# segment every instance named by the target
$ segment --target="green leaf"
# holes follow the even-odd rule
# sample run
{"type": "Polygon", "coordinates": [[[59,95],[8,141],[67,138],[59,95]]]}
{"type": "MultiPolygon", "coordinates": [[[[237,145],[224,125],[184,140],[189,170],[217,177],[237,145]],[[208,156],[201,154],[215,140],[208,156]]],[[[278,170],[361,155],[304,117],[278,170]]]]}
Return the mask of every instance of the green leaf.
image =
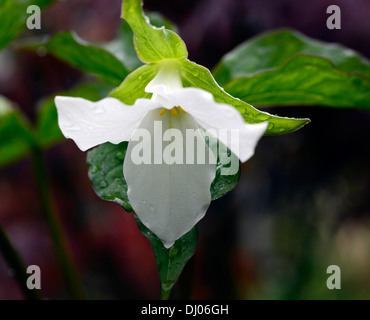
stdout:
{"type": "MultiPolygon", "coordinates": [[[[88,174],[94,189],[98,196],[105,200],[116,202],[129,212],[133,211],[132,207],[129,202],[127,194],[127,184],[123,175],[123,164],[126,153],[128,142],[123,142],[116,145],[110,143],[106,143],[88,152],[87,158],[88,170],[88,174]]],[[[195,252],[197,239],[197,232],[195,228],[176,241],[172,248],[166,249],[160,239],[141,223],[137,216],[134,215],[140,230],[147,238],[151,243],[157,264],[161,285],[162,298],[168,296],[172,288],[186,263],[195,252]]],[[[237,159],[239,165],[237,174],[226,176],[221,174],[221,168],[228,165],[223,165],[219,162],[217,167],[216,176],[211,186],[211,190],[212,200],[219,198],[234,188],[239,178],[241,168],[237,159]]]]}
{"type": "Polygon", "coordinates": [[[215,68],[213,73],[217,82],[223,85],[232,80],[239,77],[249,77],[258,73],[272,70],[278,68],[287,63],[287,61],[299,54],[306,54],[326,58],[336,65],[341,70],[352,73],[358,73],[370,78],[370,65],[369,61],[354,51],[338,44],[332,44],[319,41],[309,38],[298,32],[293,30],[279,30],[260,35],[243,43],[223,57],[219,64],[215,68]]]}
{"type": "MultiPolygon", "coordinates": [[[[103,47],[114,55],[125,65],[128,70],[134,70],[138,68],[144,64],[139,60],[136,52],[133,40],[134,35],[128,23],[122,20],[122,23],[119,29],[116,39],[108,43],[102,45],[103,47]]],[[[177,28],[172,22],[165,18],[159,13],[148,13],[148,18],[150,19],[150,23],[156,27],[166,26],[165,28],[176,32],[177,28]]]]}
{"type": "Polygon", "coordinates": [[[205,140],[210,149],[214,151],[214,154],[217,159],[216,172],[215,177],[211,185],[210,189],[211,193],[212,201],[217,199],[223,196],[229,192],[235,187],[239,180],[241,171],[240,170],[240,162],[237,156],[232,153],[230,149],[225,147],[217,138],[206,136],[205,140]],[[222,150],[226,150],[228,159],[224,159],[229,163],[223,163],[220,157],[220,152],[221,144],[223,148],[222,150]],[[235,169],[231,165],[237,163],[238,169],[237,167],[236,173],[233,173],[235,169]]]}
{"type": "Polygon", "coordinates": [[[266,106],[307,105],[316,105],[332,107],[354,107],[370,109],[370,80],[358,74],[351,74],[340,70],[326,59],[312,56],[299,55],[294,58],[281,67],[273,70],[264,72],[250,77],[237,78],[225,85],[224,89],[232,95],[255,105],[266,106]]]}
{"type": "Polygon", "coordinates": [[[121,205],[126,211],[131,212],[133,211],[128,199],[127,192],[127,184],[123,175],[123,163],[126,153],[128,142],[123,142],[116,145],[109,143],[103,144],[88,152],[87,156],[88,174],[94,189],[98,196],[107,201],[113,201],[121,205]]]}
{"type": "Polygon", "coordinates": [[[1,96],[0,97],[0,167],[2,167],[12,163],[18,160],[29,153],[33,144],[32,133],[29,124],[20,112],[14,107],[10,101],[1,96]]]}
{"type": "Polygon", "coordinates": [[[145,92],[145,88],[150,81],[155,77],[156,73],[156,65],[145,65],[136,70],[128,75],[121,85],[116,89],[109,94],[110,97],[116,98],[128,105],[133,105],[137,98],[150,98],[152,94],[145,92]]]}
{"type": "Polygon", "coordinates": [[[76,35],[69,32],[62,33],[54,34],[49,41],[41,45],[24,45],[23,48],[33,50],[40,48],[46,49],[47,53],[54,55],[59,59],[71,65],[84,72],[94,74],[103,82],[109,85],[116,86],[120,85],[129,72],[119,59],[118,59],[110,52],[97,45],[93,45],[81,39],[76,35]]]}
{"type": "MultiPolygon", "coordinates": [[[[57,112],[54,101],[55,95],[54,95],[41,102],[38,109],[36,128],[36,140],[39,146],[45,148],[55,144],[65,139],[59,127],[57,112]]],[[[74,89],[58,93],[57,95],[66,96],[79,97],[87,99],[91,101],[96,101],[105,97],[111,88],[112,87],[97,83],[82,83],[74,89]]]]}
{"type": "Polygon", "coordinates": [[[198,234],[195,227],[175,242],[171,248],[167,249],[164,247],[162,241],[146,227],[142,223],[136,215],[134,215],[135,219],[142,234],[148,239],[151,244],[157,265],[161,286],[161,295],[162,299],[168,299],[170,293],[172,288],[176,282],[188,260],[193,256],[196,249],[198,234]]]}
{"type": "Polygon", "coordinates": [[[54,0],[2,0],[0,6],[0,19],[1,23],[0,34],[0,50],[3,48],[25,28],[27,19],[31,14],[27,14],[27,10],[28,6],[32,5],[36,5],[42,8],[51,3],[54,0]]]}
{"type": "Polygon", "coordinates": [[[128,22],[135,35],[134,40],[136,50],[139,57],[142,61],[148,63],[159,62],[165,59],[177,59],[179,60],[187,58],[187,50],[185,45],[181,38],[174,32],[164,28],[157,28],[151,25],[148,18],[143,13],[141,0],[124,0],[122,8],[122,18],[128,22]]]}
{"type": "Polygon", "coordinates": [[[309,119],[299,119],[279,117],[257,110],[249,104],[234,97],[227,93],[217,84],[209,70],[188,60],[181,61],[181,73],[184,87],[197,87],[212,93],[216,101],[220,103],[225,103],[233,106],[238,109],[247,123],[257,123],[265,121],[269,121],[269,124],[265,134],[270,135],[288,133],[299,129],[310,121],[309,119]]]}
{"type": "MultiPolygon", "coordinates": [[[[133,211],[127,196],[127,184],[123,175],[123,163],[127,148],[128,142],[123,142],[117,145],[106,143],[88,152],[87,160],[88,166],[88,174],[94,189],[98,196],[105,200],[113,201],[121,205],[126,211],[131,212],[133,211]]],[[[161,240],[142,224],[136,215],[134,215],[140,230],[147,238],[151,243],[157,264],[161,285],[162,295],[168,295],[172,287],[176,281],[188,259],[194,254],[196,246],[197,237],[197,233],[195,228],[176,241],[174,245],[169,249],[165,248],[161,240]]]]}
{"type": "Polygon", "coordinates": [[[221,175],[221,167],[226,167],[221,163],[219,162],[218,168],[216,171],[216,175],[211,185],[211,191],[212,201],[220,198],[225,195],[229,192],[235,187],[239,180],[241,171],[240,170],[240,163],[238,159],[237,158],[239,168],[238,169],[237,173],[232,175],[221,175]]]}

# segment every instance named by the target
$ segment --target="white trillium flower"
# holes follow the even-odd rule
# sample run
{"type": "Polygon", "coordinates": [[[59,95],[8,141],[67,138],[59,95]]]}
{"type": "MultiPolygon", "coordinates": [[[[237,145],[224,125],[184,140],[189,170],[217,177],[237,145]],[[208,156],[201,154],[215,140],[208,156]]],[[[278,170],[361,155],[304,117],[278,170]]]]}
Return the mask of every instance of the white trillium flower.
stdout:
{"type": "MultiPolygon", "coordinates": [[[[122,170],[128,187],[127,195],[132,207],[142,223],[161,239],[166,248],[171,247],[175,241],[192,229],[199,220],[203,218],[211,202],[210,186],[215,177],[216,165],[211,161],[201,164],[195,163],[156,163],[154,154],[159,150],[150,153],[151,163],[136,164],[131,155],[136,152],[139,145],[153,151],[153,136],[158,133],[165,138],[167,128],[176,128],[185,138],[187,129],[204,129],[223,130],[239,129],[239,145],[235,146],[227,139],[217,138],[245,163],[254,153],[255,146],[267,128],[267,122],[256,124],[247,124],[235,108],[227,104],[217,103],[209,92],[196,88],[183,88],[179,68],[172,62],[159,64],[158,72],[154,79],[147,85],[145,91],[152,93],[152,99],[137,99],[133,105],[126,105],[117,99],[109,97],[94,103],[81,98],[56,96],[55,101],[58,113],[58,122],[64,137],[73,139],[82,152],[105,142],[116,144],[125,141],[129,142],[122,170]],[[138,129],[146,129],[150,134],[150,139],[140,141],[134,136],[138,129]],[[161,121],[161,128],[154,125],[156,121],[161,121]]],[[[187,152],[185,144],[178,145],[178,140],[171,142],[171,134],[159,148],[161,152],[171,144],[174,149],[187,152]]],[[[205,149],[208,148],[203,137],[199,140],[205,149]]]]}

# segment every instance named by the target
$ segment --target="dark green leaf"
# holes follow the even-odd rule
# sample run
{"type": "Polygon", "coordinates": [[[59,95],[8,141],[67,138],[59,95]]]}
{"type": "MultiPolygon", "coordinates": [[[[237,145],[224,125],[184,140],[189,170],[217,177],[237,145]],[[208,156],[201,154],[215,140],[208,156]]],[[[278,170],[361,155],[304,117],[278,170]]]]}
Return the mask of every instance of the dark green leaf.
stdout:
{"type": "Polygon", "coordinates": [[[117,37],[112,41],[102,45],[103,47],[110,52],[125,65],[126,68],[131,71],[136,69],[143,65],[143,64],[139,59],[136,52],[133,41],[133,33],[128,23],[122,20],[122,24],[119,29],[117,37]]]}
{"type": "Polygon", "coordinates": [[[98,196],[105,200],[113,201],[121,205],[126,211],[131,212],[133,211],[128,199],[127,192],[127,184],[123,175],[123,163],[127,148],[128,142],[123,142],[117,145],[109,143],[103,144],[88,152],[87,158],[88,170],[88,174],[94,189],[98,196]]]}
{"type": "Polygon", "coordinates": [[[46,49],[47,52],[55,56],[61,60],[71,65],[84,72],[94,74],[103,82],[109,85],[116,86],[120,85],[129,72],[119,59],[118,59],[110,52],[98,45],[93,45],[79,38],[75,35],[68,32],[54,34],[50,40],[41,45],[24,45],[23,48],[34,50],[40,47],[46,49]]]}
{"type": "Polygon", "coordinates": [[[249,77],[238,78],[230,82],[225,86],[225,90],[232,95],[256,105],[263,106],[310,105],[317,105],[333,107],[356,107],[370,109],[370,80],[356,74],[352,74],[339,70],[330,62],[326,59],[310,56],[301,55],[296,57],[281,67],[274,70],[265,72],[249,77]]]}
{"type": "Polygon", "coordinates": [[[347,72],[353,73],[353,72],[362,74],[370,79],[370,63],[358,53],[341,45],[322,42],[309,38],[298,32],[293,30],[279,30],[260,35],[243,43],[223,57],[221,61],[215,68],[213,73],[218,83],[223,85],[232,80],[239,77],[249,77],[258,73],[275,69],[280,67],[293,57],[299,54],[306,54],[326,58],[332,62],[340,69],[347,72]]]}
{"type": "Polygon", "coordinates": [[[370,80],[356,74],[352,74],[339,70],[330,62],[327,59],[304,55],[296,57],[278,69],[257,74],[251,77],[238,78],[230,82],[225,86],[225,90],[234,96],[259,106],[313,105],[325,106],[338,108],[345,107],[354,107],[370,109],[370,80]]]}
{"type": "Polygon", "coordinates": [[[0,50],[3,48],[25,28],[27,19],[31,15],[27,14],[27,7],[31,5],[36,5],[42,8],[52,2],[54,0],[2,0],[0,6],[0,21],[1,25],[0,32],[0,50]]]}
{"type": "Polygon", "coordinates": [[[278,117],[256,109],[247,103],[235,98],[226,92],[216,83],[209,70],[202,66],[196,64],[187,60],[181,62],[181,68],[183,83],[184,86],[197,87],[212,93],[217,102],[228,104],[237,108],[244,118],[247,123],[257,123],[265,121],[268,121],[269,123],[266,133],[268,135],[288,133],[299,129],[310,121],[307,119],[299,119],[278,117]]]}
{"type": "Polygon", "coordinates": [[[215,200],[223,196],[229,192],[235,187],[239,180],[240,174],[240,162],[238,158],[216,138],[205,137],[205,140],[210,149],[214,151],[214,154],[217,158],[216,174],[210,188],[212,200],[215,200]],[[222,144],[223,149],[221,150],[226,150],[227,154],[227,159],[221,161],[220,154],[220,150],[222,144]],[[235,169],[232,164],[237,164],[237,168],[236,173],[234,173],[235,169]],[[227,162],[229,163],[222,163],[222,161],[227,162]]]}
{"type": "MultiPolygon", "coordinates": [[[[36,138],[38,145],[44,148],[52,145],[64,139],[63,133],[59,129],[57,112],[54,101],[55,95],[53,95],[42,102],[39,107],[37,116],[36,131],[36,138]]],[[[67,91],[58,93],[57,95],[66,96],[79,97],[87,99],[91,101],[96,101],[105,97],[111,88],[111,87],[102,84],[94,83],[83,83],[74,89],[67,91]]]]}
{"type": "Polygon", "coordinates": [[[182,271],[188,260],[193,256],[196,249],[198,234],[195,227],[175,242],[171,248],[167,249],[164,247],[162,241],[146,227],[141,222],[135,214],[135,219],[142,234],[148,239],[151,244],[157,265],[161,286],[162,298],[167,297],[182,271]]]}
{"type": "Polygon", "coordinates": [[[30,127],[28,123],[21,113],[16,109],[14,107],[10,101],[0,96],[0,167],[10,164],[28,154],[32,147],[33,143],[32,135],[30,127]]]}
{"type": "MultiPolygon", "coordinates": [[[[123,164],[126,153],[128,142],[123,142],[117,145],[106,143],[88,152],[87,160],[89,177],[98,196],[106,200],[115,202],[121,205],[126,211],[131,212],[133,211],[128,199],[127,192],[127,184],[123,175],[123,164]]],[[[196,248],[197,236],[197,232],[195,228],[176,241],[172,248],[166,249],[160,239],[141,223],[137,216],[135,215],[140,231],[146,236],[151,243],[157,264],[159,274],[161,283],[162,295],[168,294],[175,283],[188,259],[194,254],[196,248]]],[[[212,201],[219,198],[234,188],[239,178],[240,172],[239,161],[237,174],[226,176],[221,174],[221,167],[223,166],[220,162],[216,172],[216,176],[211,186],[212,201]]]]}
{"type": "MultiPolygon", "coordinates": [[[[123,175],[123,163],[127,148],[128,143],[124,142],[117,145],[106,143],[88,152],[87,161],[89,170],[88,174],[96,193],[102,198],[109,201],[113,201],[121,205],[128,212],[134,211],[128,201],[127,192],[127,184],[123,175]]],[[[163,293],[169,292],[180,274],[185,264],[194,253],[196,247],[197,235],[196,229],[194,228],[178,240],[175,243],[170,249],[166,249],[163,245],[162,241],[143,225],[135,214],[140,231],[146,236],[151,243],[157,264],[163,293]]]]}
{"type": "MultiPolygon", "coordinates": [[[[229,192],[235,187],[239,180],[240,176],[240,164],[238,159],[237,158],[239,168],[236,174],[230,175],[221,175],[221,168],[219,167],[216,171],[216,175],[211,185],[211,192],[212,200],[215,200],[225,195],[229,192]]],[[[221,163],[218,165],[223,166],[221,163]]]]}
{"type": "Polygon", "coordinates": [[[140,59],[144,62],[150,63],[155,62],[159,62],[165,59],[186,59],[187,55],[187,50],[185,45],[181,38],[174,32],[166,29],[153,27],[149,22],[148,18],[144,16],[142,9],[142,4],[141,0],[124,0],[122,8],[122,18],[128,22],[135,35],[134,40],[137,53],[140,59]]]}

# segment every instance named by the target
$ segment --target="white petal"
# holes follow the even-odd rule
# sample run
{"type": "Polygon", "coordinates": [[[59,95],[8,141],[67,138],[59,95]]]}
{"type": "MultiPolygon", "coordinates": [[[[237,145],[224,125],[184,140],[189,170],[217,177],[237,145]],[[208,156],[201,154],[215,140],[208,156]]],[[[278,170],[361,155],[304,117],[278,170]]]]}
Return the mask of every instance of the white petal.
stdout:
{"type": "MultiPolygon", "coordinates": [[[[132,159],[133,151],[138,142],[130,141],[128,147],[123,170],[128,186],[128,197],[134,210],[144,225],[157,235],[162,241],[166,248],[171,247],[176,240],[193,228],[198,221],[205,215],[211,201],[210,186],[215,176],[216,168],[214,164],[192,164],[173,164],[169,165],[165,163],[159,164],[135,164],[132,159]]],[[[163,134],[169,127],[178,128],[186,138],[185,129],[194,129],[198,128],[196,121],[188,114],[179,114],[177,119],[168,112],[161,116],[159,115],[160,109],[149,112],[138,128],[147,128],[151,134],[151,140],[145,146],[152,146],[151,163],[154,162],[154,151],[163,153],[163,150],[170,144],[164,141],[162,147],[154,144],[154,121],[163,121],[161,130],[156,129],[156,134],[163,134]]],[[[186,141],[181,145],[185,157],[186,149],[186,141]]],[[[208,149],[202,137],[201,140],[204,147],[208,149]]]]}
{"type": "Polygon", "coordinates": [[[107,142],[117,144],[123,141],[128,141],[133,131],[138,125],[148,111],[160,107],[156,102],[146,99],[138,99],[133,106],[126,105],[114,98],[106,98],[96,102],[92,102],[81,98],[57,96],[55,102],[58,113],[58,123],[61,130],[65,137],[73,139],[79,148],[83,151],[100,144],[107,142]]]}
{"type": "Polygon", "coordinates": [[[256,124],[250,124],[246,123],[239,112],[233,107],[229,105],[215,102],[214,98],[209,92],[196,88],[184,88],[172,93],[167,94],[167,99],[171,100],[174,106],[179,106],[187,112],[189,112],[204,129],[239,129],[239,148],[235,148],[229,141],[220,136],[219,140],[229,147],[232,152],[239,157],[242,162],[246,161],[254,154],[254,150],[258,141],[262,136],[267,128],[268,123],[264,122],[256,124]]]}

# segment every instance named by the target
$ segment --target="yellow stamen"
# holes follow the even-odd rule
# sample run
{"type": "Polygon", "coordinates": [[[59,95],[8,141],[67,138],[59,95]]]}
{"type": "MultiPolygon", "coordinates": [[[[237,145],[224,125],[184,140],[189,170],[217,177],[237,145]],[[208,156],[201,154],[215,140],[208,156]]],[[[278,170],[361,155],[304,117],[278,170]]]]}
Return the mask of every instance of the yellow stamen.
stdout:
{"type": "Polygon", "coordinates": [[[180,106],[177,107],[182,113],[186,114],[186,110],[185,112],[180,106]]]}
{"type": "Polygon", "coordinates": [[[178,114],[175,108],[171,108],[173,109],[170,109],[171,114],[175,117],[177,118],[178,116],[178,114]]]}
{"type": "Polygon", "coordinates": [[[164,115],[166,113],[167,109],[165,108],[163,108],[160,112],[160,116],[164,115]]]}

